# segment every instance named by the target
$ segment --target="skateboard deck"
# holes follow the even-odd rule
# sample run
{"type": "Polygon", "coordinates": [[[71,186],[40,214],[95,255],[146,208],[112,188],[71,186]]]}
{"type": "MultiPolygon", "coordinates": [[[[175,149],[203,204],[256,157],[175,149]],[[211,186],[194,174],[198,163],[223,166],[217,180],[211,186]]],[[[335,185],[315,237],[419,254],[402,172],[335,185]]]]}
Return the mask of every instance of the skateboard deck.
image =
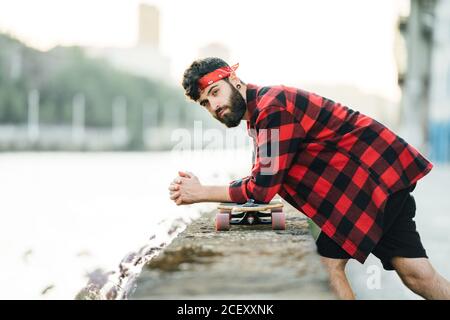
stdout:
{"type": "Polygon", "coordinates": [[[219,212],[216,215],[216,231],[228,231],[232,225],[239,225],[272,224],[272,230],[285,230],[285,216],[282,210],[283,206],[282,202],[279,200],[274,200],[266,204],[258,204],[251,200],[245,204],[229,203],[220,203],[217,208],[219,212]]]}

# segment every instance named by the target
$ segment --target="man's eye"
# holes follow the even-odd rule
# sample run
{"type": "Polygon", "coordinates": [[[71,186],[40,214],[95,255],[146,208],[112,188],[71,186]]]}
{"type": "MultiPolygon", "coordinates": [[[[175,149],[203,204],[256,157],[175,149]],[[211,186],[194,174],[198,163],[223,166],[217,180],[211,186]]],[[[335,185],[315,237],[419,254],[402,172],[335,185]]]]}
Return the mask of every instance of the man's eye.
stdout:
{"type": "Polygon", "coordinates": [[[213,96],[216,96],[219,90],[214,90],[212,93],[213,96]]]}

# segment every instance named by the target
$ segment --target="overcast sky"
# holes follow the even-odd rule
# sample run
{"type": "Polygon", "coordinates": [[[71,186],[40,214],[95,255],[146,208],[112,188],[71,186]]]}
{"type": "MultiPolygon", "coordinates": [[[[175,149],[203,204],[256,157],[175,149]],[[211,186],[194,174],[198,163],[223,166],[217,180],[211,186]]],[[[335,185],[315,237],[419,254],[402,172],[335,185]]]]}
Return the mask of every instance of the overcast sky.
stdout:
{"type": "Polygon", "coordinates": [[[97,46],[131,46],[136,42],[137,24],[137,9],[140,2],[158,5],[161,11],[161,49],[172,61],[172,76],[179,80],[184,69],[196,57],[199,48],[211,42],[221,42],[231,50],[231,63],[240,62],[239,76],[245,81],[260,84],[283,84],[300,86],[304,84],[349,85],[395,100],[400,97],[396,83],[397,75],[393,48],[396,21],[399,13],[407,11],[406,0],[298,0],[254,1],[232,0],[222,1],[200,0],[38,0],[1,0],[0,5],[0,31],[11,33],[32,46],[45,50],[57,44],[97,46]]]}

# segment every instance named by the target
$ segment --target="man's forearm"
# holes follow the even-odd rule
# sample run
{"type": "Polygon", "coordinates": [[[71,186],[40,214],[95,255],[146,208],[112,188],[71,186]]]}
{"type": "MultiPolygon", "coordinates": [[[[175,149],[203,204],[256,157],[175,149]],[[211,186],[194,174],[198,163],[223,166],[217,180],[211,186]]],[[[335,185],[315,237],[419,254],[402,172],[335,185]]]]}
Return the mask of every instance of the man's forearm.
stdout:
{"type": "Polygon", "coordinates": [[[231,199],[229,193],[229,187],[227,186],[203,186],[202,194],[199,202],[231,202],[231,199]]]}

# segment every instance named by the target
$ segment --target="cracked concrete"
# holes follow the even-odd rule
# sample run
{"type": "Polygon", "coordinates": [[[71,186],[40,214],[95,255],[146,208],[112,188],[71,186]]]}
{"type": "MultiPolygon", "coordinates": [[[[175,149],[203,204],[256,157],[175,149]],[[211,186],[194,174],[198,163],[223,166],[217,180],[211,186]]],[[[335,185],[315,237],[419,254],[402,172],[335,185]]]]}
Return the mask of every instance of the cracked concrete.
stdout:
{"type": "Polygon", "coordinates": [[[285,203],[287,229],[283,231],[272,231],[270,225],[247,226],[232,226],[229,232],[216,232],[214,228],[215,212],[207,213],[191,224],[158,256],[152,259],[143,269],[136,281],[135,290],[129,294],[129,299],[335,299],[328,285],[328,276],[321,264],[315,248],[314,242],[309,230],[306,217],[285,203]]]}

